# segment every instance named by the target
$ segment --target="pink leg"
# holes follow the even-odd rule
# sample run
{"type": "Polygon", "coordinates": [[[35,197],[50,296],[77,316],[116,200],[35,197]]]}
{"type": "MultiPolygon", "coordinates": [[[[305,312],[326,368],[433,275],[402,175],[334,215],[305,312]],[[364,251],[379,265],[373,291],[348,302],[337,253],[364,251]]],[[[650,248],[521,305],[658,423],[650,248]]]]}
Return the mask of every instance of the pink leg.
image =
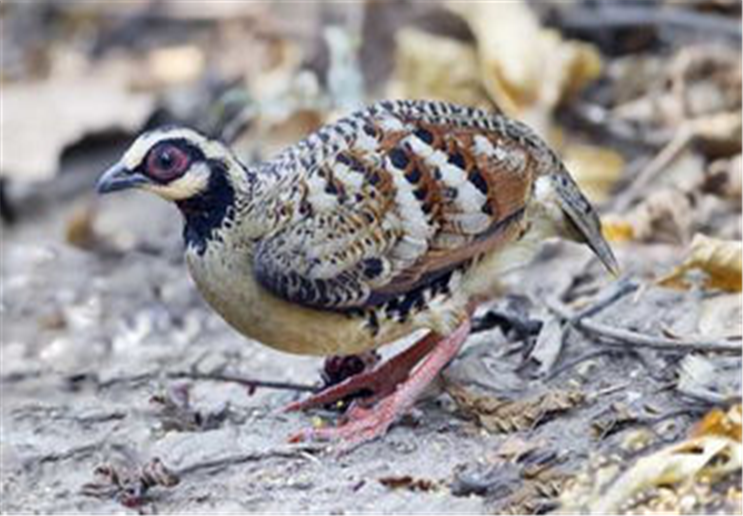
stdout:
{"type": "Polygon", "coordinates": [[[434,335],[430,333],[404,351],[372,370],[355,375],[304,400],[292,403],[285,407],[285,411],[298,411],[330,404],[362,391],[369,390],[376,396],[390,392],[402,381],[406,378],[411,370],[433,349],[440,339],[434,335]]]}
{"type": "Polygon", "coordinates": [[[409,378],[400,384],[395,391],[379,401],[376,405],[368,409],[356,407],[348,413],[348,421],[338,427],[310,429],[293,436],[290,440],[296,442],[308,440],[335,441],[342,441],[341,448],[346,451],[382,435],[397,418],[411,408],[415,401],[437,375],[456,355],[469,334],[471,325],[468,319],[450,335],[441,339],[436,346],[415,371],[410,374],[409,378]]]}

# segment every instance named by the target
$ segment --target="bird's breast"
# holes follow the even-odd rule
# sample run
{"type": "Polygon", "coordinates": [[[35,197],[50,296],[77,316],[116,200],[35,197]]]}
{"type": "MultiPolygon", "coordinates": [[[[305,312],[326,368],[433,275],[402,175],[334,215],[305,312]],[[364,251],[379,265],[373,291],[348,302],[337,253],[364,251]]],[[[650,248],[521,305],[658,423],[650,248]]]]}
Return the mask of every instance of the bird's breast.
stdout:
{"type": "Polygon", "coordinates": [[[370,324],[369,314],[361,312],[338,312],[313,309],[283,300],[263,288],[255,281],[249,259],[243,254],[238,258],[232,254],[208,249],[202,254],[187,252],[186,259],[191,276],[205,300],[228,323],[240,333],[265,345],[289,353],[321,356],[355,354],[371,349],[405,335],[415,329],[401,327],[379,329],[370,324]]]}

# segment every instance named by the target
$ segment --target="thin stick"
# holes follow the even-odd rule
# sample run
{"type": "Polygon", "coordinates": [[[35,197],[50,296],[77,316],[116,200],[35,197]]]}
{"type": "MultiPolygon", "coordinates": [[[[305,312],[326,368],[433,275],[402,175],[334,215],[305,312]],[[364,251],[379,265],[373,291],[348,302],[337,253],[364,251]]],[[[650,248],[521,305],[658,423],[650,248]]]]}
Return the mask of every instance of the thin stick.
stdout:
{"type": "Polygon", "coordinates": [[[576,313],[572,322],[574,323],[578,320],[594,316],[620,299],[633,292],[639,288],[639,284],[625,278],[616,283],[613,287],[613,292],[606,294],[600,295],[598,300],[576,313]]]}
{"type": "Polygon", "coordinates": [[[188,372],[172,372],[165,375],[172,379],[182,379],[203,380],[241,384],[251,389],[260,388],[265,388],[283,390],[288,390],[306,392],[318,392],[317,388],[310,385],[287,382],[257,380],[229,374],[215,373],[210,374],[206,373],[188,372]]]}
{"type": "Polygon", "coordinates": [[[571,113],[575,115],[579,122],[588,126],[592,129],[606,133],[608,137],[635,145],[660,149],[672,139],[675,130],[670,128],[661,128],[655,129],[637,126],[631,122],[614,115],[611,110],[600,105],[577,101],[570,106],[571,113]]]}
{"type": "Polygon", "coordinates": [[[695,134],[688,124],[683,124],[678,130],[672,139],[661,150],[637,175],[623,192],[617,196],[615,202],[611,204],[614,211],[621,212],[627,209],[643,192],[648,185],[662,172],[668,167],[687,146],[692,140],[695,134]]]}
{"type": "Polygon", "coordinates": [[[619,342],[605,344],[623,347],[629,346],[634,347],[641,347],[665,351],[670,351],[679,353],[694,352],[710,352],[729,353],[741,355],[743,350],[740,343],[720,341],[695,340],[678,340],[648,335],[628,330],[613,327],[592,321],[585,318],[575,320],[575,315],[564,305],[555,299],[547,299],[545,303],[548,309],[571,324],[577,329],[604,338],[619,342]]]}
{"type": "Polygon", "coordinates": [[[307,445],[289,445],[263,451],[250,451],[216,459],[208,459],[204,461],[191,464],[174,472],[180,477],[201,470],[208,470],[223,469],[231,466],[238,465],[248,462],[253,462],[264,461],[271,458],[299,458],[307,460],[310,453],[322,451],[324,448],[316,444],[311,444],[307,445]]]}
{"type": "Polygon", "coordinates": [[[546,382],[552,380],[558,376],[582,363],[604,355],[617,354],[618,352],[613,349],[602,349],[583,354],[575,359],[565,363],[548,374],[544,380],[546,382]]]}
{"type": "Polygon", "coordinates": [[[577,29],[591,29],[602,30],[606,28],[635,27],[659,25],[674,26],[679,29],[696,30],[717,37],[726,37],[739,42],[741,37],[741,28],[739,20],[729,18],[722,15],[706,13],[701,13],[686,9],[670,7],[659,8],[644,6],[613,5],[602,7],[598,9],[574,8],[561,11],[559,23],[563,27],[577,29]]]}

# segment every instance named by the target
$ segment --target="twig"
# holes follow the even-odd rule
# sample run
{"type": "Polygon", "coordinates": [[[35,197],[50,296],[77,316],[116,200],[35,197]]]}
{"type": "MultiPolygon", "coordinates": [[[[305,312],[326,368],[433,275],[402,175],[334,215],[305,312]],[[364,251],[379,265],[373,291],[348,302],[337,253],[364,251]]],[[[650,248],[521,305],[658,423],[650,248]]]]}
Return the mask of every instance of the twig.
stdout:
{"type": "MultiPolygon", "coordinates": [[[[141,373],[135,375],[114,377],[104,381],[97,381],[97,387],[100,390],[104,390],[112,387],[117,384],[124,383],[130,384],[142,382],[150,380],[159,375],[156,373],[141,373]]],[[[92,377],[97,380],[97,374],[92,377]]]]}
{"type": "Polygon", "coordinates": [[[34,458],[40,464],[55,462],[65,461],[75,457],[81,456],[86,457],[92,455],[100,450],[105,441],[101,440],[96,442],[73,447],[62,451],[56,451],[47,453],[34,458]]]}
{"type": "Polygon", "coordinates": [[[617,351],[613,349],[601,349],[601,350],[589,352],[579,356],[577,358],[563,364],[558,368],[555,369],[546,376],[544,380],[545,382],[549,382],[558,376],[582,363],[604,355],[609,355],[613,353],[617,353],[617,351]]]}
{"type": "Polygon", "coordinates": [[[633,292],[639,288],[639,284],[628,279],[624,278],[613,285],[613,287],[608,294],[600,294],[597,300],[574,315],[573,323],[578,320],[594,316],[620,299],[633,292]]]}
{"type": "MultiPolygon", "coordinates": [[[[202,373],[194,372],[180,371],[163,373],[163,376],[169,379],[180,379],[205,380],[218,382],[235,383],[246,386],[251,389],[264,388],[283,390],[289,390],[305,392],[317,392],[317,388],[313,386],[288,382],[268,381],[251,379],[239,376],[220,373],[202,373]]],[[[156,378],[161,375],[157,373],[145,373],[126,377],[117,377],[98,384],[98,389],[105,389],[119,383],[135,383],[156,378]]]]}
{"type": "Polygon", "coordinates": [[[612,209],[618,212],[622,212],[632,205],[636,199],[642,196],[643,192],[650,183],[673,162],[676,158],[689,144],[695,135],[694,129],[688,124],[683,124],[678,130],[671,140],[661,150],[635,177],[629,185],[617,196],[612,204],[612,209]]]}
{"type": "Polygon", "coordinates": [[[728,38],[739,43],[741,36],[741,28],[740,21],[732,18],[717,14],[696,12],[686,9],[665,6],[661,8],[635,5],[605,5],[597,9],[573,8],[559,12],[559,24],[563,27],[571,29],[591,29],[600,30],[608,28],[636,27],[649,26],[669,26],[679,29],[696,30],[711,36],[728,38]]]}
{"type": "Polygon", "coordinates": [[[710,390],[703,392],[696,392],[688,390],[679,391],[682,395],[691,399],[711,405],[729,405],[733,403],[738,403],[742,400],[740,395],[727,395],[718,394],[710,390]]]}
{"type": "MultiPolygon", "coordinates": [[[[568,332],[574,325],[575,321],[595,315],[620,299],[638,289],[639,285],[627,278],[624,278],[619,281],[611,285],[611,289],[604,292],[600,292],[595,301],[574,315],[573,321],[561,321],[557,318],[552,320],[558,321],[560,336],[559,343],[561,352],[563,347],[566,345],[568,332]]],[[[576,366],[581,362],[592,357],[584,356],[558,368],[557,370],[550,372],[556,364],[559,357],[559,353],[549,365],[542,364],[539,371],[543,375],[549,373],[545,380],[550,380],[568,369],[576,366]]],[[[605,350],[598,353],[590,353],[587,355],[599,355],[609,352],[605,350]]],[[[564,295],[570,290],[569,288],[562,294],[564,295]]],[[[559,298],[563,296],[556,296],[559,298]]]]}
{"type": "Polygon", "coordinates": [[[575,320],[575,315],[564,305],[555,299],[547,299],[545,303],[548,309],[571,324],[578,330],[617,342],[613,343],[607,342],[607,345],[626,347],[641,347],[665,351],[670,351],[679,353],[694,352],[710,352],[729,353],[741,355],[742,351],[741,344],[732,342],[705,340],[677,340],[643,334],[638,332],[613,327],[592,321],[585,318],[575,320]]]}
{"type": "Polygon", "coordinates": [[[218,459],[208,460],[191,464],[175,471],[179,477],[201,470],[209,470],[220,469],[249,462],[262,461],[271,458],[300,458],[307,460],[308,453],[322,451],[324,447],[312,444],[300,446],[288,446],[281,448],[263,451],[254,451],[232,455],[218,459]]]}
{"type": "Polygon", "coordinates": [[[173,379],[182,379],[203,380],[241,384],[251,389],[260,388],[266,388],[282,390],[289,390],[305,392],[317,392],[318,388],[310,385],[285,382],[258,380],[251,379],[239,376],[219,373],[178,372],[166,373],[167,377],[173,379]]]}
{"type": "Polygon", "coordinates": [[[576,121],[594,131],[605,133],[607,137],[622,141],[635,146],[650,147],[654,149],[658,149],[664,146],[672,139],[674,131],[669,128],[660,128],[656,129],[642,126],[638,124],[613,115],[611,110],[603,106],[586,102],[577,101],[570,106],[570,113],[576,117],[576,121]]]}

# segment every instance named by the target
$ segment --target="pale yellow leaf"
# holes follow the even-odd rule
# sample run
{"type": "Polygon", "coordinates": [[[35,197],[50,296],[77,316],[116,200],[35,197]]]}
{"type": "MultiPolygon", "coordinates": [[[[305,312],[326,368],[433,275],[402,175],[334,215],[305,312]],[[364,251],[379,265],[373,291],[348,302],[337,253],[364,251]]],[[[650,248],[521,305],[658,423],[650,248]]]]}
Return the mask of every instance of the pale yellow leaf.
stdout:
{"type": "Polygon", "coordinates": [[[653,487],[692,480],[699,475],[716,476],[741,468],[741,443],[726,436],[710,435],[703,435],[666,448],[639,460],[614,481],[606,492],[596,497],[589,506],[590,512],[600,514],[615,513],[637,493],[653,487]]]}
{"type": "Polygon", "coordinates": [[[741,292],[743,261],[743,243],[739,241],[728,241],[707,237],[701,234],[696,234],[692,242],[689,255],[686,260],[668,275],[658,281],[659,285],[676,288],[685,288],[689,286],[686,277],[687,272],[696,269],[706,272],[706,280],[705,284],[706,288],[735,292],[741,292]]]}
{"type": "Polygon", "coordinates": [[[655,191],[646,196],[644,200],[625,214],[620,216],[615,214],[604,218],[611,226],[604,228],[605,232],[609,231],[609,237],[620,241],[625,237],[634,241],[684,243],[688,242],[693,221],[693,208],[689,195],[678,189],[670,187],[655,191]]]}
{"type": "Polygon", "coordinates": [[[597,48],[587,43],[563,40],[558,32],[542,27],[535,13],[524,1],[512,0],[506,2],[467,2],[451,1],[446,4],[448,8],[466,20],[476,37],[482,78],[488,93],[507,115],[529,120],[533,111],[550,112],[564,98],[578,91],[586,84],[598,76],[601,69],[601,61],[597,48]]]}
{"type": "Polygon", "coordinates": [[[621,155],[614,151],[606,148],[585,144],[573,144],[566,147],[563,153],[566,166],[580,186],[582,190],[593,202],[600,203],[606,201],[612,188],[621,175],[624,165],[624,161],[621,155]]]}
{"type": "Polygon", "coordinates": [[[712,410],[699,422],[695,426],[692,431],[692,436],[695,437],[710,435],[724,436],[735,440],[740,441],[743,436],[742,427],[743,406],[739,403],[732,406],[726,411],[716,408],[712,410]]]}
{"type": "Polygon", "coordinates": [[[635,233],[632,224],[616,216],[606,216],[602,218],[602,233],[607,240],[611,242],[627,242],[635,239],[635,233]]]}

